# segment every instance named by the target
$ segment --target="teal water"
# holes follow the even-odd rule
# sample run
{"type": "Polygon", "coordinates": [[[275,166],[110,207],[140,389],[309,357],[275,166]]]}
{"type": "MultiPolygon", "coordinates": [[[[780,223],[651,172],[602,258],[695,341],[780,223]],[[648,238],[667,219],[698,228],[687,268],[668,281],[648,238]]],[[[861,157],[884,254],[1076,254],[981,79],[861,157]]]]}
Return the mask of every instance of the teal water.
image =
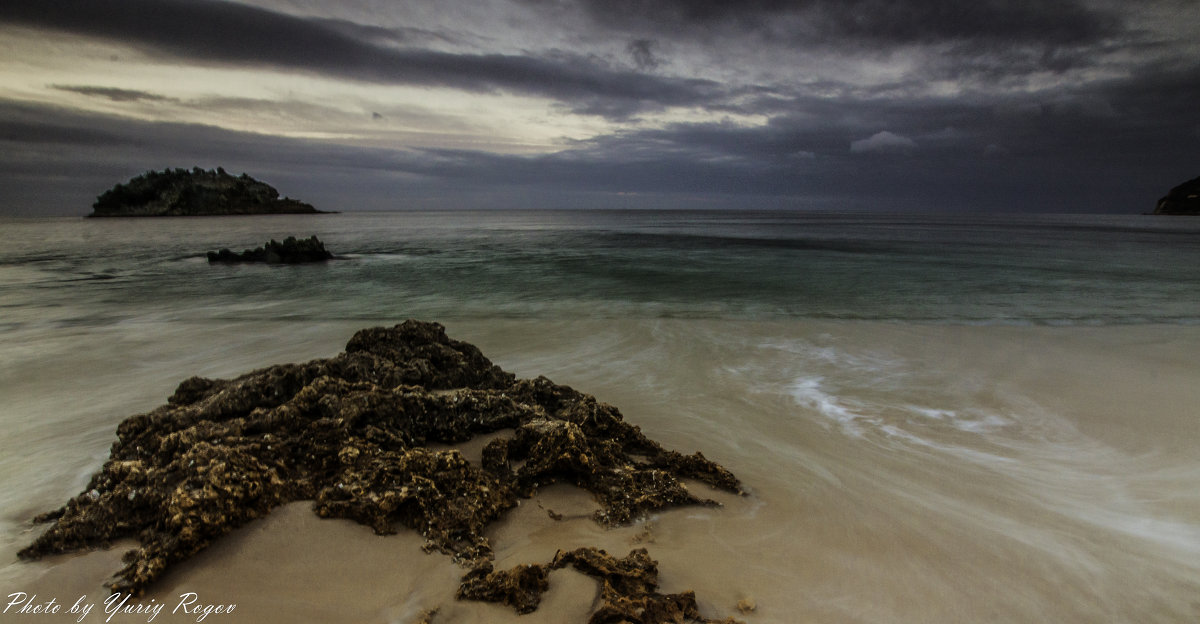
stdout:
{"type": "MultiPolygon", "coordinates": [[[[14,556],[38,530],[29,519],[79,493],[106,457],[118,422],[162,404],[179,382],[193,375],[230,378],[259,367],[334,355],[357,329],[415,318],[442,321],[451,336],[478,345],[492,361],[523,378],[543,375],[607,401],[670,449],[701,452],[737,473],[752,493],[721,508],[670,511],[623,530],[607,531],[590,522],[587,497],[552,496],[515,510],[492,535],[501,566],[549,560],[557,548],[596,543],[614,552],[649,547],[667,590],[696,589],[704,615],[765,623],[1150,622],[1172,624],[1200,620],[1200,220],[1143,216],[897,215],[758,212],[466,211],[140,220],[0,219],[0,597],[20,590],[71,603],[84,591],[99,600],[119,552],[25,563],[14,556]],[[209,266],[204,252],[315,233],[339,259],[307,266],[209,266]],[[562,522],[550,522],[542,507],[579,513],[562,522]],[[747,597],[759,607],[743,617],[734,606],[747,597]]],[[[187,590],[239,606],[224,622],[412,622],[421,611],[439,608],[438,622],[534,624],[584,620],[597,591],[577,578],[547,600],[565,610],[520,616],[499,608],[451,600],[458,572],[450,563],[371,535],[313,520],[303,507],[221,540],[193,567],[164,580],[160,602],[187,590]]]]}
{"type": "Polygon", "coordinates": [[[1200,315],[1200,221],[1144,216],[997,216],[826,214],[758,212],[613,212],[527,211],[345,214],[310,217],[264,217],[127,220],[50,219],[2,221],[6,244],[0,251],[0,292],[8,328],[32,323],[101,324],[152,315],[165,318],[319,320],[408,316],[443,318],[631,317],[772,319],[796,318],[1035,324],[1196,323],[1200,315]],[[223,247],[242,249],[290,235],[317,235],[342,259],[322,265],[297,267],[208,266],[202,254],[223,247]]]}

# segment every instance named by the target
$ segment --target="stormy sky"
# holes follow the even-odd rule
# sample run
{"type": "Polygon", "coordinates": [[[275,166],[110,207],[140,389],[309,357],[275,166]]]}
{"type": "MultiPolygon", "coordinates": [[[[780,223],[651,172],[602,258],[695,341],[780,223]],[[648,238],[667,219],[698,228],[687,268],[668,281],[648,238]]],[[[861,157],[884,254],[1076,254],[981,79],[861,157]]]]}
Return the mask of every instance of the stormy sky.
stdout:
{"type": "Polygon", "coordinates": [[[586,207],[643,208],[758,208],[1141,213],[1172,186],[1200,174],[1200,4],[1193,0],[742,0],[340,0],[5,0],[0,5],[0,214],[87,214],[98,193],[145,170],[197,166],[248,173],[323,209],[586,207]]]}

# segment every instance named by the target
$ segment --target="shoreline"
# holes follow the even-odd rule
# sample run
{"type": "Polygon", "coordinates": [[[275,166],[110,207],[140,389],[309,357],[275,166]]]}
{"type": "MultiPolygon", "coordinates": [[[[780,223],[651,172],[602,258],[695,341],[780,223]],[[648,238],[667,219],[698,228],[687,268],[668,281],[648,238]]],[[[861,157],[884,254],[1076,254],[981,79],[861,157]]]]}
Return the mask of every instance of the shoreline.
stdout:
{"type": "MultiPolygon", "coordinates": [[[[1194,487],[1196,426],[1186,410],[1200,391],[1184,384],[1198,369],[1191,356],[1200,345],[1200,328],[1190,326],[1061,327],[950,327],[841,321],[734,322],[712,320],[449,320],[447,333],[477,345],[504,368],[524,378],[542,371],[555,381],[593,393],[671,449],[701,449],[747,483],[752,494],[718,510],[688,508],[664,512],[630,529],[599,529],[585,517],[587,500],[539,499],[543,506],[526,502],[495,524],[497,567],[546,561],[555,549],[588,539],[619,555],[644,545],[659,563],[664,592],[694,588],[706,615],[733,616],[750,624],[801,621],[957,622],[955,613],[1006,613],[1007,621],[1038,617],[1086,623],[1104,609],[1142,622],[1183,622],[1200,570],[1189,562],[1200,528],[1185,520],[1200,511],[1194,487]],[[1035,569],[1054,571],[1058,585],[1038,583],[1035,569]],[[758,610],[744,615],[735,610],[739,600],[754,599],[758,610]],[[551,520],[547,509],[568,517],[564,523],[551,520]],[[1104,578],[1091,577],[1087,570],[1104,570],[1104,578]]],[[[415,600],[435,585],[456,582],[460,571],[442,557],[374,535],[367,528],[318,518],[302,502],[242,528],[237,548],[222,546],[228,534],[158,602],[191,588],[214,603],[237,587],[257,588],[238,608],[268,618],[309,594],[349,614],[353,605],[384,604],[388,610],[339,616],[313,610],[315,621],[417,622],[422,610],[441,606],[432,621],[535,621],[504,608],[415,600]],[[406,588],[368,565],[372,572],[355,577],[354,562],[378,551],[403,568],[441,559],[450,569],[406,588]],[[303,556],[308,549],[320,565],[347,566],[334,573],[304,571],[303,556]],[[357,597],[346,584],[385,587],[357,597]],[[295,571],[276,576],[270,566],[296,566],[295,571]]],[[[119,420],[137,403],[122,387],[143,395],[143,405],[159,405],[170,387],[192,372],[220,377],[274,362],[303,360],[334,351],[352,328],[372,323],[328,323],[311,334],[282,340],[294,323],[170,326],[168,335],[122,346],[137,361],[139,349],[156,353],[159,390],[133,382],[127,366],[89,380],[98,389],[116,383],[109,412],[119,420]],[[189,352],[183,345],[216,342],[217,360],[189,352]]],[[[56,561],[38,587],[67,598],[65,578],[90,568],[97,584],[119,559],[119,549],[56,561]]],[[[568,569],[550,573],[550,590],[538,614],[554,605],[565,613],[593,602],[596,583],[568,569]]],[[[28,568],[0,586],[6,593],[25,590],[28,568]]],[[[101,450],[112,425],[97,425],[101,450]]]]}

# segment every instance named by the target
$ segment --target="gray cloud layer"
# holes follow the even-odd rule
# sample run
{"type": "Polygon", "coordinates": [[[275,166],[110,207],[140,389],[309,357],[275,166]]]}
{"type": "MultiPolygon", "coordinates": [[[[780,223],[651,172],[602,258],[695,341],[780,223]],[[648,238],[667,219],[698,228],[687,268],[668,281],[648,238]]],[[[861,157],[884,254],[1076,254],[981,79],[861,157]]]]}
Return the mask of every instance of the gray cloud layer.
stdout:
{"type": "Polygon", "coordinates": [[[794,40],[843,41],[847,38],[885,42],[927,42],[954,39],[982,39],[1012,41],[1053,41],[1069,43],[1094,40],[1113,33],[1119,28],[1119,17],[1106,12],[1086,9],[1081,3],[1069,0],[1047,2],[1032,0],[980,0],[973,2],[950,0],[895,1],[887,0],[747,0],[740,2],[717,0],[582,0],[593,19],[609,25],[709,29],[720,27],[778,34],[794,40]],[[800,19],[805,23],[786,34],[775,25],[797,26],[800,19]]]}
{"type": "Polygon", "coordinates": [[[106,87],[71,85],[51,85],[56,89],[63,91],[78,93],[84,95],[100,97],[116,102],[151,101],[167,101],[171,99],[164,96],[144,91],[106,87]]]}
{"type": "MultiPolygon", "coordinates": [[[[641,193],[648,206],[689,205],[700,197],[730,206],[744,205],[1137,212],[1147,210],[1165,189],[1198,173],[1200,146],[1200,54],[1194,44],[1168,31],[1143,28],[1116,4],[929,0],[751,0],[741,3],[681,0],[521,0],[526,11],[574,16],[580,40],[619,41],[614,57],[549,48],[521,53],[455,48],[456,36],[425,28],[393,28],[324,17],[306,17],[228,2],[161,0],[10,0],[0,6],[0,22],[123,43],[186,63],[260,68],[376,83],[445,87],[476,93],[500,91],[549,98],[569,110],[620,122],[676,106],[768,118],[764,125],[692,121],[651,128],[630,125],[542,156],[518,156],[466,150],[362,148],[331,141],[285,139],[188,125],[141,122],[13,101],[0,103],[0,164],[9,175],[4,190],[17,199],[37,194],[38,172],[77,178],[77,186],[58,188],[60,203],[82,211],[100,189],[151,166],[217,166],[271,171],[298,187],[294,194],[323,199],[330,209],[381,208],[388,201],[436,205],[515,205],[536,196],[565,205],[594,205],[621,193],[641,193]],[[831,76],[808,82],[791,79],[732,81],[680,70],[690,59],[677,56],[704,44],[713,58],[727,51],[735,75],[738,51],[760,47],[789,62],[923,53],[928,63],[894,81],[863,83],[831,76]],[[944,94],[929,90],[934,80],[954,87],[944,94]]],[[[54,85],[57,90],[120,102],[155,102],[165,95],[97,85],[54,85]]],[[[1154,7],[1199,19],[1195,4],[1162,0],[1154,7]]],[[[769,77],[770,68],[745,68],[769,77]]],[[[552,27],[538,22],[529,31],[552,27]]]]}
{"type": "Polygon", "coordinates": [[[581,112],[624,117],[644,107],[702,104],[719,95],[719,85],[707,80],[667,78],[607,67],[586,56],[562,53],[547,57],[494,54],[455,54],[428,49],[396,47],[375,42],[388,32],[403,43],[404,33],[313,18],[308,19],[227,2],[208,0],[57,0],[49,4],[40,0],[9,0],[0,6],[0,21],[58,30],[84,36],[115,40],[194,63],[251,66],[317,73],[344,79],[411,85],[447,87],[479,92],[497,90],[548,97],[566,102],[581,112]]]}

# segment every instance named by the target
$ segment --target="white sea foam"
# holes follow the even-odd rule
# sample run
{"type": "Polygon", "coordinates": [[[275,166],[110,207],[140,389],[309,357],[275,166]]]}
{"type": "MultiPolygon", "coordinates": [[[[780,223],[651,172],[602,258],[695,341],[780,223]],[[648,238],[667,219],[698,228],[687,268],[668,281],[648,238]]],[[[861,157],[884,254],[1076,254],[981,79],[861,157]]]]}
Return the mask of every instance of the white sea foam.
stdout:
{"type": "Polygon", "coordinates": [[[851,435],[862,436],[864,432],[863,425],[878,424],[872,423],[872,419],[856,411],[851,406],[847,406],[842,399],[822,389],[822,377],[813,376],[796,378],[789,387],[789,393],[797,404],[812,410],[840,425],[845,432],[851,435]]]}
{"type": "MultiPolygon", "coordinates": [[[[856,443],[891,454],[902,451],[918,462],[925,453],[935,453],[937,463],[958,470],[982,470],[1008,498],[1022,501],[1011,512],[974,510],[935,494],[919,483],[894,482],[914,504],[944,509],[960,508],[963,514],[1053,556],[1100,574],[1107,564],[1087,548],[1059,538],[1058,529],[1044,528],[1021,518],[1063,518],[1114,540],[1133,540],[1191,567],[1200,548],[1200,523],[1179,517],[1141,495],[1138,475],[1145,474],[1145,457],[1127,455],[1083,433],[1076,423],[1012,385],[1001,388],[970,371],[880,355],[877,351],[855,352],[852,346],[815,345],[807,339],[789,341],[771,340],[760,344],[755,356],[765,361],[725,369],[725,374],[745,376],[754,393],[783,393],[803,414],[812,416],[856,443]]],[[[1182,478],[1197,481],[1196,470],[1182,478]]],[[[891,483],[896,477],[880,477],[891,483]]]]}

